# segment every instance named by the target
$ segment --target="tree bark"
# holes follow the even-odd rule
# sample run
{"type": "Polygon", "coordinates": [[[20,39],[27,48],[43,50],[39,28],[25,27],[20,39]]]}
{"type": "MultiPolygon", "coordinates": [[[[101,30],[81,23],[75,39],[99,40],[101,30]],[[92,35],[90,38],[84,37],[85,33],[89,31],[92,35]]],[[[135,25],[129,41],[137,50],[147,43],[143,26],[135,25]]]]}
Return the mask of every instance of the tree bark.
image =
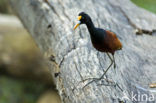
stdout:
{"type": "MultiPolygon", "coordinates": [[[[43,52],[49,61],[51,73],[55,81],[55,83],[61,97],[63,103],[121,103],[121,101],[127,102],[125,103],[139,102],[140,98],[138,96],[143,94],[154,95],[154,91],[150,91],[149,84],[155,82],[156,82],[156,44],[156,38],[155,34],[156,28],[156,15],[153,14],[136,6],[129,0],[60,0],[10,0],[12,6],[14,10],[23,23],[25,27],[30,33],[35,40],[37,45],[43,52]],[[92,46],[87,28],[84,26],[80,26],[80,28],[73,32],[73,29],[78,13],[84,11],[90,15],[94,23],[97,27],[103,28],[111,30],[117,34],[123,45],[123,49],[121,51],[117,51],[115,55],[117,67],[115,71],[112,67],[106,74],[108,79],[113,81],[118,85],[114,86],[98,85],[99,84],[107,83],[104,79],[98,82],[94,82],[83,88],[84,85],[90,81],[79,82],[87,78],[98,77],[102,75],[104,69],[106,69],[110,63],[109,59],[105,53],[101,53],[94,49],[92,46]],[[139,98],[133,98],[133,94],[137,96],[139,98]]],[[[147,103],[146,99],[143,103],[147,103]]]]}

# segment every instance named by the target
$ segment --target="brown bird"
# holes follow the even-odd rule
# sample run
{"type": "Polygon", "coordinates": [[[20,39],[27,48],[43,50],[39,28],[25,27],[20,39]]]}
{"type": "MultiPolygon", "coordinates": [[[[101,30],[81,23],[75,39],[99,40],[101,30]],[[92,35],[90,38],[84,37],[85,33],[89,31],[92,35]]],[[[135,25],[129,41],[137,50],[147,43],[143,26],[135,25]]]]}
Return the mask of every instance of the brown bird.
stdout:
{"type": "Polygon", "coordinates": [[[104,72],[102,76],[99,78],[92,78],[95,80],[101,80],[103,77],[107,72],[114,62],[114,68],[116,68],[115,60],[114,55],[114,54],[116,50],[120,50],[122,49],[122,45],[120,41],[117,37],[116,34],[110,31],[99,28],[96,28],[93,23],[89,15],[84,12],[80,12],[82,13],[79,13],[78,18],[78,24],[75,25],[74,30],[81,24],[86,24],[87,27],[90,34],[91,40],[94,48],[97,50],[101,52],[106,52],[111,61],[111,63],[108,67],[104,72]],[[113,58],[108,54],[111,53],[113,57],[113,58]]]}

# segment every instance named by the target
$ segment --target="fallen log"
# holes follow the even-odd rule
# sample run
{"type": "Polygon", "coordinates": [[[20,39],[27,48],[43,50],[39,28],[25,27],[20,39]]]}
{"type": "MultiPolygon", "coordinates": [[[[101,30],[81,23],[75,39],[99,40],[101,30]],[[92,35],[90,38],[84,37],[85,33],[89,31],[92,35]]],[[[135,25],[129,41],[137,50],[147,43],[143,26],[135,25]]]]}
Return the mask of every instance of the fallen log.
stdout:
{"type": "MultiPolygon", "coordinates": [[[[72,0],[19,0],[10,0],[12,6],[14,10],[23,23],[23,24],[35,40],[38,46],[41,50],[46,56],[49,61],[51,73],[55,81],[56,86],[61,98],[63,103],[121,103],[122,101],[127,103],[138,102],[138,99],[132,100],[134,99],[132,95],[133,93],[137,95],[150,94],[154,95],[154,93],[149,91],[148,87],[150,83],[156,81],[156,60],[155,62],[156,54],[156,39],[155,35],[156,25],[156,15],[149,12],[136,6],[129,0],[80,0],[76,1],[72,0]],[[73,29],[78,13],[82,11],[88,13],[91,17],[95,25],[99,27],[111,30],[117,34],[123,45],[122,51],[118,51],[115,55],[116,59],[117,68],[115,71],[113,68],[107,72],[107,78],[115,82],[117,84],[114,86],[96,85],[107,82],[105,80],[101,80],[99,83],[94,82],[84,88],[82,87],[88,82],[80,83],[83,79],[95,77],[100,77],[102,74],[104,69],[108,66],[110,62],[108,57],[103,53],[98,52],[92,47],[90,39],[89,34],[85,26],[81,26],[77,31],[73,31],[73,29]]],[[[155,98],[151,101],[156,101],[155,98]]],[[[149,101],[144,101],[145,103],[149,101]]]]}

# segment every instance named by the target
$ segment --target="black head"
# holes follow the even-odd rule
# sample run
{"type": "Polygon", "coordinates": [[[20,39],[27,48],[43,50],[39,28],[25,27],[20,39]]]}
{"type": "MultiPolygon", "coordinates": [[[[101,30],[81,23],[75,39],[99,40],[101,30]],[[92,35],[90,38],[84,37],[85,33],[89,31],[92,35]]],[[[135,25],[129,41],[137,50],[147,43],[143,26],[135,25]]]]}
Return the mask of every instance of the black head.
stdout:
{"type": "Polygon", "coordinates": [[[82,13],[79,13],[78,18],[78,23],[75,25],[74,30],[81,24],[85,24],[92,21],[91,20],[91,19],[89,15],[84,12],[80,12],[82,13]]]}
{"type": "Polygon", "coordinates": [[[84,12],[80,12],[82,13],[79,13],[78,17],[80,17],[79,22],[80,20],[80,24],[84,24],[90,21],[91,19],[89,15],[84,12]]]}

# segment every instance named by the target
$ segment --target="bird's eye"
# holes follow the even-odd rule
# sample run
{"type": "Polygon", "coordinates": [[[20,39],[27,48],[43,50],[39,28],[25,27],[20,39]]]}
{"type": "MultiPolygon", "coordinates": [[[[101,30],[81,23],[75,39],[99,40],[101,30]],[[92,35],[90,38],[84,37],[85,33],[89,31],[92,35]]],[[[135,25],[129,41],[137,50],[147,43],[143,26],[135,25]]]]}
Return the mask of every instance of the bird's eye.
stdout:
{"type": "Polygon", "coordinates": [[[84,20],[84,19],[83,15],[81,19],[84,20]]]}

